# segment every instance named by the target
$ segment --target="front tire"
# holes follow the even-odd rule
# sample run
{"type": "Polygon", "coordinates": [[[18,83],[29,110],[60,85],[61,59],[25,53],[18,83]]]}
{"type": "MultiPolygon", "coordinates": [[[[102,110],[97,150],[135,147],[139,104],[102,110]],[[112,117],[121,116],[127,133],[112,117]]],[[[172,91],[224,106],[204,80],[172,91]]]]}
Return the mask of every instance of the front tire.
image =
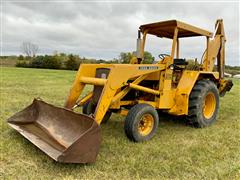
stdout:
{"type": "Polygon", "coordinates": [[[132,141],[136,142],[140,142],[149,140],[153,137],[156,132],[158,127],[159,119],[157,111],[151,106],[147,104],[137,104],[130,109],[126,117],[124,127],[125,133],[128,138],[132,141]]]}
{"type": "Polygon", "coordinates": [[[216,119],[219,109],[219,94],[218,90],[216,86],[212,81],[208,80],[199,80],[195,85],[191,92],[189,100],[189,104],[187,120],[195,126],[201,128],[209,126],[216,121],[216,119]]]}
{"type": "MultiPolygon", "coordinates": [[[[96,106],[91,102],[93,101],[88,101],[88,102],[84,104],[82,110],[83,114],[89,115],[94,113],[96,108],[96,106]]],[[[108,110],[102,120],[101,123],[107,123],[109,120],[111,116],[112,112],[108,110]]]]}

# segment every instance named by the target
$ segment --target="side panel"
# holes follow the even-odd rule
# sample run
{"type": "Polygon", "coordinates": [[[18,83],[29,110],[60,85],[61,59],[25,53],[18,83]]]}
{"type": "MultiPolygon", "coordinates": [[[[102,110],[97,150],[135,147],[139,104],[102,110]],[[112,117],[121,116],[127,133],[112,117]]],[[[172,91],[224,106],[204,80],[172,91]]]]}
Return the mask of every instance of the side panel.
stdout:
{"type": "Polygon", "coordinates": [[[201,75],[205,75],[205,79],[206,77],[206,75],[215,79],[219,79],[219,73],[217,72],[213,72],[195,71],[191,71],[185,70],[187,71],[184,71],[177,87],[175,97],[175,104],[168,112],[168,113],[176,115],[187,115],[188,113],[188,107],[189,97],[192,90],[196,82],[201,76],[201,75]]]}

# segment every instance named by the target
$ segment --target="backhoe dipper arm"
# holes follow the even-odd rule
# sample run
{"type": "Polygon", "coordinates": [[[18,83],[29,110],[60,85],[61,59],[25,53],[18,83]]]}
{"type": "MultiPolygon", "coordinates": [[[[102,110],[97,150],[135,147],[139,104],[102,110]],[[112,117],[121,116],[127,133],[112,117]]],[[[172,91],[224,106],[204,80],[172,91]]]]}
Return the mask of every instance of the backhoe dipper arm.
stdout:
{"type": "Polygon", "coordinates": [[[224,78],[224,74],[225,56],[225,45],[226,39],[224,29],[223,21],[222,19],[218,19],[216,22],[215,27],[215,31],[213,37],[209,39],[208,37],[207,42],[207,50],[204,57],[203,68],[204,71],[213,71],[216,58],[217,58],[217,66],[219,74],[220,79],[223,78],[224,78]]]}
{"type": "Polygon", "coordinates": [[[217,58],[217,70],[219,73],[219,92],[220,96],[224,96],[227,91],[230,91],[233,85],[232,81],[230,80],[224,79],[225,56],[225,45],[226,39],[224,29],[223,21],[222,19],[218,19],[216,22],[215,27],[215,31],[212,39],[209,40],[209,37],[207,40],[207,49],[206,53],[204,57],[203,70],[212,72],[214,68],[215,61],[217,58]]]}

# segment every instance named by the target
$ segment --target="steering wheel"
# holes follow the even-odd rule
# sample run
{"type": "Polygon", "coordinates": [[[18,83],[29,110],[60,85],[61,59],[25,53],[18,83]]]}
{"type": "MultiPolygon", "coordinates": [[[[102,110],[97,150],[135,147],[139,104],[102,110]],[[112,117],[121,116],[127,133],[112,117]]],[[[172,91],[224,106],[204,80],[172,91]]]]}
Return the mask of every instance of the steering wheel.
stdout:
{"type": "Polygon", "coordinates": [[[167,56],[171,56],[167,54],[159,54],[158,57],[162,60],[167,56]]]}

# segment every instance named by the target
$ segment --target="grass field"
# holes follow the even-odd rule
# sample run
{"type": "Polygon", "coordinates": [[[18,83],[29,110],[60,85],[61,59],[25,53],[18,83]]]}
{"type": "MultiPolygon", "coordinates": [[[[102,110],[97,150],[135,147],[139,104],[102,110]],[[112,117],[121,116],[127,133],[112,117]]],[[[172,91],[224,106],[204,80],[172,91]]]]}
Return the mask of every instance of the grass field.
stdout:
{"type": "Polygon", "coordinates": [[[1,85],[0,89],[1,97],[0,117],[1,121],[0,158],[0,179],[68,179],[146,179],[240,179],[240,97],[240,80],[234,80],[234,86],[231,92],[221,99],[220,112],[217,121],[213,126],[203,129],[197,129],[187,126],[180,121],[172,118],[161,118],[157,134],[151,141],[144,143],[131,143],[125,136],[123,128],[123,123],[124,117],[117,115],[113,115],[108,123],[101,125],[103,139],[98,157],[96,163],[84,165],[78,164],[61,164],[57,163],[52,160],[14,130],[7,125],[6,119],[30,103],[34,97],[39,97],[48,102],[59,106],[63,105],[75,76],[76,72],[59,70],[28,69],[0,67],[0,71],[1,85]]]}

